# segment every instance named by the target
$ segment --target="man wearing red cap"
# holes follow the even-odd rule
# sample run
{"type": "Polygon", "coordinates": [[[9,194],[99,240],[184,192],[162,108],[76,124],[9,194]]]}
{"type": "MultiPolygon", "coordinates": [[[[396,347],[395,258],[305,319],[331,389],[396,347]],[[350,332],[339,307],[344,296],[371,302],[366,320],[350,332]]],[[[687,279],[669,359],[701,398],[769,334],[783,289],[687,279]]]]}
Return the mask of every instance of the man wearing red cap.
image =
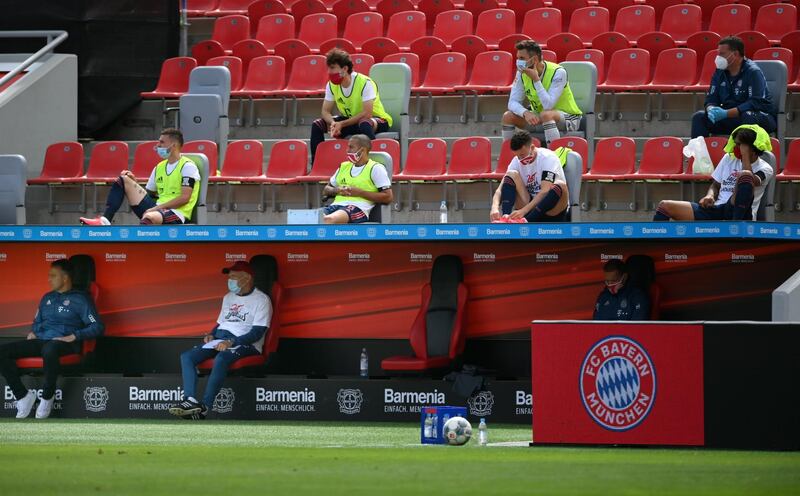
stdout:
{"type": "Polygon", "coordinates": [[[181,354],[181,363],[184,393],[184,401],[168,409],[171,414],[187,419],[204,419],[217,394],[220,390],[230,365],[242,357],[261,354],[266,333],[269,328],[272,312],[272,307],[269,297],[254,286],[254,271],[248,262],[236,262],[233,266],[225,268],[221,272],[228,275],[228,292],[223,299],[222,308],[215,327],[204,339],[204,344],[195,347],[181,354]],[[214,357],[214,363],[201,403],[196,398],[197,364],[214,357]]]}

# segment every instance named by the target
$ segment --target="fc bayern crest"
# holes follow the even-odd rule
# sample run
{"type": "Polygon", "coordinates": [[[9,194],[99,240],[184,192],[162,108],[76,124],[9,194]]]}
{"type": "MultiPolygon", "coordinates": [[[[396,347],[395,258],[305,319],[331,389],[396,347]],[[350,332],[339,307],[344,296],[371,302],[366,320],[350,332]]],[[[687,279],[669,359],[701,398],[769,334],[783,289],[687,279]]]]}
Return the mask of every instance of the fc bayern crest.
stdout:
{"type": "Polygon", "coordinates": [[[583,362],[580,373],[580,391],[583,404],[591,418],[602,427],[614,431],[625,431],[636,427],[648,416],[654,403],[656,391],[656,376],[653,363],[646,350],[634,340],[623,336],[610,336],[601,340],[590,349],[583,362]]]}

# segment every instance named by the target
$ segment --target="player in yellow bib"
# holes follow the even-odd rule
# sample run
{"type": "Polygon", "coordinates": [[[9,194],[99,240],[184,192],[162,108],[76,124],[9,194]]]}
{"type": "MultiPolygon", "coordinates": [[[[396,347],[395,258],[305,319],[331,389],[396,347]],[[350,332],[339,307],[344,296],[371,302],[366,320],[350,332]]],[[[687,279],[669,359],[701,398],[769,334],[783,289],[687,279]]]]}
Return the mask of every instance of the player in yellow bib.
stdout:
{"type": "Polygon", "coordinates": [[[543,128],[545,140],[548,144],[560,137],[559,128],[570,132],[579,131],[583,114],[575,101],[568,80],[566,70],[558,64],[543,60],[541,47],[533,40],[523,40],[516,44],[517,56],[516,62],[518,74],[513,84],[508,104],[508,111],[504,113],[502,120],[502,134],[504,140],[510,140],[517,128],[535,131],[543,128]]]}
{"type": "Polygon", "coordinates": [[[310,143],[312,164],[314,159],[318,145],[325,140],[325,133],[329,133],[332,138],[344,138],[357,134],[364,134],[370,139],[375,139],[375,134],[388,131],[392,125],[393,119],[385,110],[381,102],[377,85],[366,75],[353,71],[353,63],[348,53],[339,49],[333,49],[327,55],[326,61],[328,68],[330,81],[326,86],[326,93],[321,112],[321,117],[312,123],[310,143]],[[338,115],[334,116],[334,111],[338,111],[338,115]]]}
{"type": "Polygon", "coordinates": [[[119,177],[112,185],[108,196],[104,215],[94,218],[80,218],[80,222],[85,225],[95,226],[110,225],[114,216],[121,206],[124,199],[127,199],[133,213],[141,220],[140,224],[181,224],[190,220],[199,195],[201,180],[199,171],[195,163],[189,159],[180,155],[184,140],[180,129],[168,128],[161,132],[156,151],[162,159],[153,170],[144,189],[139,185],[131,170],[122,170],[119,177]]]}
{"type": "Polygon", "coordinates": [[[387,204],[393,202],[393,193],[391,189],[391,181],[384,166],[370,159],[371,140],[365,135],[359,134],[351,137],[348,142],[347,161],[343,162],[331,178],[329,184],[324,188],[323,195],[327,197],[335,196],[334,202],[323,210],[323,222],[328,223],[342,224],[347,223],[362,223],[367,221],[371,210],[377,204],[387,204]]]}

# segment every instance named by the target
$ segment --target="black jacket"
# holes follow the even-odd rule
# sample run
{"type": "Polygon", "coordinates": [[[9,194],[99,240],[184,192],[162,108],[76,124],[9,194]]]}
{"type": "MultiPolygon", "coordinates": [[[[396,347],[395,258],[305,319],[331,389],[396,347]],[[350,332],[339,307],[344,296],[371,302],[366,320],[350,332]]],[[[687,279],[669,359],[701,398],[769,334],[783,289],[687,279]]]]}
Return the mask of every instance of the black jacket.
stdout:
{"type": "Polygon", "coordinates": [[[624,320],[641,321],[650,319],[650,304],[649,297],[644,291],[637,287],[629,285],[624,285],[615,296],[606,287],[602,290],[597,299],[593,316],[593,320],[611,321],[624,320]]]}

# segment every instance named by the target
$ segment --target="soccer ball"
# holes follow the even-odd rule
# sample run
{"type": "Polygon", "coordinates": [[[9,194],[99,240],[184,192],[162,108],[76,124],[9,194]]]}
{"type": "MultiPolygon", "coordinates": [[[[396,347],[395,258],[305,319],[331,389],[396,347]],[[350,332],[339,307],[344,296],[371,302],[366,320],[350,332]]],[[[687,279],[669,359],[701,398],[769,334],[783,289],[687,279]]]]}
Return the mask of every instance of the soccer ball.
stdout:
{"type": "Polygon", "coordinates": [[[443,431],[444,438],[448,444],[458,446],[466,444],[470,440],[472,433],[472,428],[470,423],[463,417],[456,416],[451,418],[444,424],[443,431]]]}

